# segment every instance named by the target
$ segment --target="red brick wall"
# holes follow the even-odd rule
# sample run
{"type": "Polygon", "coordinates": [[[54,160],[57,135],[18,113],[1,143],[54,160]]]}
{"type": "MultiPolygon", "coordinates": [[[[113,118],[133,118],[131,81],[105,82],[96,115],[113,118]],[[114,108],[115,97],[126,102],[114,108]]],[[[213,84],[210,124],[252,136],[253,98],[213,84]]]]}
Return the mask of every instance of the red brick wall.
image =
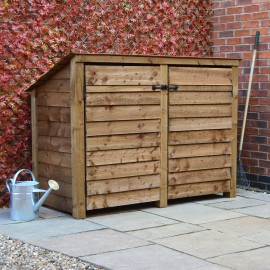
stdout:
{"type": "Polygon", "coordinates": [[[242,158],[245,171],[250,182],[251,187],[266,190],[270,190],[270,49],[270,0],[214,0],[214,27],[213,31],[214,45],[214,56],[231,57],[238,57],[243,59],[240,64],[239,75],[239,112],[238,133],[240,137],[246,92],[248,85],[249,76],[255,36],[256,31],[260,31],[260,38],[255,66],[248,114],[243,147],[242,158]]]}

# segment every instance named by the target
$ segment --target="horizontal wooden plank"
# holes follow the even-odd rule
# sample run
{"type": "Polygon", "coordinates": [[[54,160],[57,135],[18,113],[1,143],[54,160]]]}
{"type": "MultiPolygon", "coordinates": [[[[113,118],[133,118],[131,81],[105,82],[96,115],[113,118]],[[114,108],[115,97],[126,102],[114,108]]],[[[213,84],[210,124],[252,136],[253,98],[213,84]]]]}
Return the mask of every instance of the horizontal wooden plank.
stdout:
{"type": "Polygon", "coordinates": [[[225,117],[232,116],[232,109],[231,105],[171,105],[169,108],[169,117],[172,118],[195,117],[225,117]]]}
{"type": "Polygon", "coordinates": [[[232,93],[230,92],[170,92],[169,99],[169,101],[170,105],[185,104],[231,104],[232,102],[232,93]]]}
{"type": "Polygon", "coordinates": [[[180,118],[170,119],[169,124],[169,130],[172,131],[179,131],[198,130],[221,129],[228,129],[232,128],[232,121],[231,117],[224,117],[222,118],[180,118]]]}
{"type": "Polygon", "coordinates": [[[229,130],[203,130],[201,131],[190,131],[170,132],[169,135],[169,145],[194,144],[208,143],[215,142],[228,142],[232,141],[232,132],[229,130]]]}
{"type": "Polygon", "coordinates": [[[70,123],[49,122],[47,121],[38,121],[38,125],[37,129],[38,131],[38,135],[51,136],[57,137],[61,137],[70,138],[71,136],[71,128],[70,123]]]}
{"type": "Polygon", "coordinates": [[[48,164],[43,163],[39,163],[38,166],[38,177],[42,177],[48,179],[53,179],[60,182],[70,183],[72,182],[71,177],[72,177],[71,168],[56,166],[48,164]]]}
{"type": "Polygon", "coordinates": [[[202,170],[207,169],[222,168],[231,167],[231,156],[229,155],[220,155],[222,156],[217,156],[197,157],[188,158],[174,159],[170,159],[169,162],[169,172],[178,172],[185,171],[202,170]]]}
{"type": "Polygon", "coordinates": [[[139,176],[155,174],[159,174],[160,168],[160,162],[158,161],[149,161],[147,162],[131,163],[112,165],[99,166],[91,167],[87,167],[87,178],[86,176],[87,181],[96,180],[108,179],[112,179],[124,177],[139,176]]]}
{"type": "Polygon", "coordinates": [[[99,165],[118,164],[127,163],[138,162],[156,160],[160,160],[160,151],[159,147],[154,147],[150,148],[141,148],[131,149],[117,150],[103,151],[87,152],[86,156],[86,160],[87,166],[95,166],[99,165]]]}
{"type": "Polygon", "coordinates": [[[146,133],[155,132],[159,132],[160,128],[160,120],[138,120],[134,121],[126,121],[104,122],[98,122],[86,123],[86,135],[89,136],[107,135],[122,134],[146,133]]]}
{"type": "Polygon", "coordinates": [[[158,105],[147,105],[143,106],[113,106],[91,107],[86,107],[86,120],[87,122],[94,121],[104,121],[127,120],[150,119],[159,119],[160,117],[160,106],[158,105]]]}
{"type": "Polygon", "coordinates": [[[66,93],[70,92],[70,80],[68,79],[51,79],[46,81],[37,88],[37,92],[64,92],[62,93],[68,92],[66,93]]]}
{"type": "Polygon", "coordinates": [[[159,105],[160,103],[160,93],[158,92],[145,92],[135,93],[131,92],[133,93],[99,93],[87,94],[86,99],[86,106],[98,106],[119,105],[152,105],[156,104],[159,105]]]}
{"type": "Polygon", "coordinates": [[[96,137],[87,137],[86,140],[86,150],[89,151],[105,150],[122,149],[131,148],[148,147],[152,147],[159,146],[160,144],[160,133],[141,133],[143,134],[121,135],[98,136],[96,137]]]}
{"type": "Polygon", "coordinates": [[[188,85],[232,85],[232,69],[230,68],[219,68],[187,67],[170,67],[170,82],[171,84],[188,85]]]}
{"type": "Polygon", "coordinates": [[[76,56],[76,62],[85,62],[83,63],[92,62],[97,62],[106,64],[111,63],[117,63],[124,64],[122,63],[132,64],[130,63],[137,64],[159,64],[172,65],[199,66],[197,67],[204,66],[238,66],[240,59],[219,58],[205,57],[201,58],[195,57],[185,57],[163,56],[152,56],[146,55],[148,56],[136,55],[114,55],[110,54],[104,55],[105,54],[100,55],[88,54],[80,54],[76,56]]]}
{"type": "Polygon", "coordinates": [[[104,66],[102,65],[98,66],[90,65],[86,65],[85,67],[86,81],[86,85],[146,85],[159,84],[160,80],[160,70],[159,66],[114,66],[108,65],[104,66]]]}
{"type": "Polygon", "coordinates": [[[231,170],[232,169],[229,168],[215,169],[206,170],[192,171],[186,172],[170,173],[168,176],[168,185],[172,185],[170,186],[184,184],[198,183],[212,181],[226,180],[231,179],[231,170]]]}
{"type": "Polygon", "coordinates": [[[70,77],[70,64],[68,64],[64,66],[51,76],[50,79],[69,79],[70,77]]]}
{"type": "Polygon", "coordinates": [[[64,107],[70,107],[70,101],[71,97],[70,93],[62,93],[44,92],[37,92],[37,105],[39,106],[64,107]]]}
{"type": "Polygon", "coordinates": [[[168,189],[168,198],[171,199],[187,197],[204,195],[222,193],[231,191],[230,190],[230,181],[228,180],[224,180],[222,181],[206,182],[202,183],[190,184],[174,186],[169,186],[168,189]]]}
{"type": "MultiPolygon", "coordinates": [[[[111,92],[109,93],[126,92],[126,93],[133,92],[153,92],[152,87],[149,85],[145,86],[139,85],[132,86],[120,85],[102,85],[96,86],[92,85],[94,86],[86,86],[86,92],[89,93],[106,93],[111,92]]],[[[154,90],[158,92],[161,90],[154,90]]]]}
{"type": "Polygon", "coordinates": [[[71,139],[69,138],[57,137],[43,136],[39,136],[38,139],[38,149],[41,150],[50,151],[54,151],[66,153],[71,153],[71,139]]]}
{"type": "Polygon", "coordinates": [[[122,192],[128,191],[145,189],[156,188],[160,186],[160,175],[149,175],[145,176],[140,176],[125,178],[113,179],[94,181],[88,181],[87,184],[87,195],[95,195],[106,194],[122,192]]]}
{"type": "Polygon", "coordinates": [[[51,193],[48,197],[44,203],[45,206],[48,206],[58,210],[70,213],[72,212],[72,199],[70,198],[65,197],[57,195],[53,193],[51,193]]]}
{"type": "Polygon", "coordinates": [[[47,151],[39,150],[38,153],[38,162],[49,164],[62,167],[66,167],[70,168],[71,166],[71,154],[67,153],[63,153],[51,151],[47,151]]]}
{"type": "Polygon", "coordinates": [[[103,195],[91,196],[87,197],[87,210],[98,209],[118,206],[125,205],[129,205],[134,204],[154,201],[158,201],[160,197],[160,195],[159,188],[155,188],[151,189],[141,190],[125,192],[103,195]]]}
{"type": "MultiPolygon", "coordinates": [[[[61,196],[62,196],[66,198],[72,198],[72,184],[70,183],[62,182],[55,180],[56,181],[57,181],[59,185],[59,189],[52,192],[56,195],[61,196]]],[[[48,182],[49,178],[39,177],[39,179],[38,179],[40,184],[39,187],[46,190],[49,188],[48,182]]]]}
{"type": "MultiPolygon", "coordinates": [[[[232,92],[232,85],[199,85],[184,85],[180,84],[182,85],[178,85],[178,87],[177,91],[186,92],[232,92]]],[[[170,90],[170,92],[174,92],[176,90],[170,90]]]]}
{"type": "Polygon", "coordinates": [[[38,106],[37,111],[38,120],[45,121],[50,121],[65,122],[69,123],[70,121],[70,108],[62,107],[54,107],[42,106],[38,106]]]}
{"type": "Polygon", "coordinates": [[[199,147],[197,144],[187,145],[169,146],[168,151],[169,158],[175,158],[190,157],[205,156],[222,155],[227,154],[231,154],[231,144],[230,142],[228,143],[221,143],[201,144],[199,147]]]}

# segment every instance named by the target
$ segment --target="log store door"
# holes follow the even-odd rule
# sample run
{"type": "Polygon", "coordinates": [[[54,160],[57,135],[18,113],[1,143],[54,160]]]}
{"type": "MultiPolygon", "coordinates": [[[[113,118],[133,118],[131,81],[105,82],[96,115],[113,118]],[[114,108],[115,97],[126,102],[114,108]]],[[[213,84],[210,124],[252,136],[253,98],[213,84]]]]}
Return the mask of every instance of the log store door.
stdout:
{"type": "Polygon", "coordinates": [[[159,90],[152,92],[152,85],[161,83],[160,65],[110,65],[85,65],[85,72],[86,95],[85,102],[86,136],[86,174],[87,210],[154,201],[160,201],[160,137],[160,105],[161,95],[159,90]]]}
{"type": "Polygon", "coordinates": [[[165,207],[169,199],[207,194],[231,192],[232,167],[231,149],[232,143],[232,130],[233,122],[232,111],[233,91],[232,68],[181,67],[164,65],[92,65],[85,65],[85,91],[86,173],[87,210],[154,201],[159,202],[159,207],[165,207]],[[176,85],[178,89],[161,89],[161,85],[176,85]]]}
{"type": "Polygon", "coordinates": [[[235,142],[232,140],[234,131],[236,124],[233,125],[233,115],[232,105],[234,101],[233,89],[232,68],[178,67],[169,67],[169,84],[178,86],[177,90],[169,89],[169,119],[168,152],[168,199],[209,194],[222,193],[230,196],[232,175],[235,175],[235,169],[232,170],[232,150],[235,142]]]}

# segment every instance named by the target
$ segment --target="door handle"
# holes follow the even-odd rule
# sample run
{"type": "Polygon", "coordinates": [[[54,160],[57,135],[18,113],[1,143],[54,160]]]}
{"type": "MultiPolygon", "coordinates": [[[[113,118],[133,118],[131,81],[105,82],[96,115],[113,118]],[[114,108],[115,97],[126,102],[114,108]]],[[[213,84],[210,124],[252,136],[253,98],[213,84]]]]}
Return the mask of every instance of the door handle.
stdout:
{"type": "Polygon", "coordinates": [[[152,90],[158,90],[156,89],[167,90],[171,89],[173,90],[177,90],[178,88],[178,86],[176,85],[170,85],[162,84],[160,85],[152,85],[152,90]]]}

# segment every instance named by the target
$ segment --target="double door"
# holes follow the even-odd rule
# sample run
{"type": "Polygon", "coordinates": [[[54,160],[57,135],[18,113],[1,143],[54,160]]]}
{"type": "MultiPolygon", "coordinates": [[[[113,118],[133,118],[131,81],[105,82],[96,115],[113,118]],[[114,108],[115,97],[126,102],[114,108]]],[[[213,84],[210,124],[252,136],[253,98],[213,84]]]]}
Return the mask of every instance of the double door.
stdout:
{"type": "Polygon", "coordinates": [[[85,65],[85,110],[86,180],[87,210],[153,201],[157,201],[160,207],[165,207],[170,199],[208,194],[221,193],[233,196],[235,191],[236,101],[236,83],[231,68],[207,67],[189,67],[162,65],[85,65]]]}

